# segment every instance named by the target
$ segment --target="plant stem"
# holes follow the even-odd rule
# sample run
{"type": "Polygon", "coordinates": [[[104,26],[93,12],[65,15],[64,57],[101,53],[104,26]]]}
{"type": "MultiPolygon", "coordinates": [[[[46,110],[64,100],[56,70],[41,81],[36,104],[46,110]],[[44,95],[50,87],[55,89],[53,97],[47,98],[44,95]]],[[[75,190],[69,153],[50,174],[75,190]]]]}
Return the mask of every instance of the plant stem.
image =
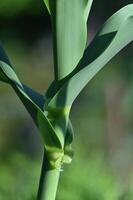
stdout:
{"type": "Polygon", "coordinates": [[[59,180],[60,172],[60,170],[56,169],[51,169],[49,163],[49,162],[46,156],[44,154],[42,166],[40,179],[38,191],[37,198],[36,200],[55,200],[56,196],[57,189],[59,180]]]}

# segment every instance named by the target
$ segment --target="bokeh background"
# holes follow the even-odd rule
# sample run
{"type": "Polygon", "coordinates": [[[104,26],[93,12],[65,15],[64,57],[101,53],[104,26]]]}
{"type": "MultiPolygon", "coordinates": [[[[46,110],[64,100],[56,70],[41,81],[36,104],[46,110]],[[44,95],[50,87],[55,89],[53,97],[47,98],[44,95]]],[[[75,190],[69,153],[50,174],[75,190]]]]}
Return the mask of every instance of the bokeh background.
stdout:
{"type": "MultiPolygon", "coordinates": [[[[118,55],[93,79],[79,96],[75,102],[71,114],[71,119],[73,123],[75,134],[75,141],[73,145],[75,152],[74,160],[70,166],[65,166],[62,173],[57,198],[59,200],[133,200],[133,108],[132,104],[133,98],[133,44],[130,44],[118,55]]],[[[35,200],[40,173],[43,148],[43,143],[36,128],[27,112],[15,94],[10,87],[0,82],[0,200],[35,200]]],[[[53,79],[53,69],[52,40],[50,19],[42,0],[0,0],[0,39],[17,73],[22,81],[33,88],[44,94],[48,86],[53,79]]],[[[132,0],[120,1],[103,0],[97,1],[94,2],[88,24],[88,42],[91,40],[103,22],[119,8],[133,2],[132,0]]]]}

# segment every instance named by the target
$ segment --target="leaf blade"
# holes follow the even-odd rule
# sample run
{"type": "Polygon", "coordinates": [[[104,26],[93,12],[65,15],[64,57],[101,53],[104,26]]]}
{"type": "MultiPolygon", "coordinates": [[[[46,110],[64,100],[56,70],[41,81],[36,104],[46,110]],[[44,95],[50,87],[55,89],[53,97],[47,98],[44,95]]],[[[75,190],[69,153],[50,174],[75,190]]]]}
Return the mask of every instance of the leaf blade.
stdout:
{"type": "Polygon", "coordinates": [[[46,6],[49,13],[50,13],[49,0],[44,0],[44,2],[46,6]]]}
{"type": "Polygon", "coordinates": [[[1,52],[3,52],[3,54],[0,54],[0,72],[2,72],[2,76],[0,76],[0,81],[3,81],[11,85],[14,90],[30,114],[39,130],[41,133],[44,140],[44,142],[45,148],[49,149],[54,147],[55,148],[62,149],[61,141],[50,122],[47,118],[45,113],[43,109],[45,101],[43,96],[34,91],[30,88],[21,83],[13,69],[9,64],[10,62],[4,58],[7,58],[6,54],[2,48],[1,46],[0,51],[1,52]],[[42,119],[45,126],[45,127],[41,125],[42,121],[42,119]]]}
{"type": "Polygon", "coordinates": [[[104,25],[100,32],[97,34],[95,38],[90,45],[86,50],[82,59],[80,63],[77,67],[70,75],[70,77],[62,82],[62,84],[60,88],[49,103],[47,107],[57,107],[61,108],[68,107],[70,108],[73,102],[78,95],[85,86],[103,67],[104,66],[123,48],[128,44],[133,41],[133,4],[131,4],[121,9],[111,17],[107,21],[104,25]],[[63,99],[58,104],[58,99],[63,99]],[[106,43],[102,43],[103,40],[106,40],[106,43]],[[68,97],[64,101],[64,96],[68,97]],[[95,51],[98,49],[98,50],[97,54],[95,51]],[[104,45],[99,45],[99,44],[103,44],[104,45]],[[87,57],[90,56],[89,58],[87,57]]]}
{"type": "Polygon", "coordinates": [[[82,56],[85,49],[87,37],[87,18],[93,1],[91,0],[66,0],[57,0],[55,1],[50,1],[51,18],[52,18],[54,47],[54,58],[55,76],[56,80],[60,80],[70,74],[71,72],[77,65],[82,56]]]}

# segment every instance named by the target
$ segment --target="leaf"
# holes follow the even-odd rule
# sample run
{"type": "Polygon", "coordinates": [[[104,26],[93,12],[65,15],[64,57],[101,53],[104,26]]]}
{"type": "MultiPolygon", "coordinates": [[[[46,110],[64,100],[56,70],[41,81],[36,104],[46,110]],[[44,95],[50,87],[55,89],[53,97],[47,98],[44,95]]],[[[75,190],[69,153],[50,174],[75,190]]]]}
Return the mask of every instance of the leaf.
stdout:
{"type": "Polygon", "coordinates": [[[32,98],[32,100],[35,104],[39,106],[39,107],[43,112],[45,101],[45,100],[44,96],[40,94],[34,90],[23,84],[23,87],[25,91],[30,98],[31,100],[32,98]]]}
{"type": "Polygon", "coordinates": [[[48,104],[48,109],[54,109],[55,107],[59,109],[70,109],[71,106],[73,102],[78,95],[88,82],[107,64],[118,52],[128,44],[133,41],[133,4],[131,4],[121,9],[117,12],[111,17],[106,22],[100,31],[86,50],[83,57],[80,62],[80,63],[77,67],[66,79],[62,80],[62,82],[60,88],[49,103],[48,104]]]}
{"type": "MultiPolygon", "coordinates": [[[[69,0],[65,1],[66,0],[59,0],[55,1],[49,1],[53,26],[54,41],[55,69],[55,75],[56,79],[55,84],[52,84],[47,92],[46,97],[46,101],[45,108],[48,112],[51,118],[50,120],[53,126],[60,136],[61,136],[63,132],[65,139],[66,137],[68,127],[69,115],[70,109],[56,109],[56,104],[54,109],[47,109],[47,105],[58,89],[59,83],[57,80],[62,78],[67,75],[75,68],[82,56],[85,48],[87,35],[87,26],[86,24],[89,12],[93,1],[91,0],[82,0],[84,1],[76,0],[72,0],[74,1],[69,0]]],[[[57,104],[63,99],[58,99],[56,103],[57,104]]],[[[63,101],[65,101],[65,92],[63,101]]]]}
{"type": "Polygon", "coordinates": [[[92,0],[57,0],[55,1],[51,0],[50,2],[49,0],[51,14],[53,30],[54,50],[54,58],[55,76],[56,80],[60,80],[70,74],[77,65],[83,55],[83,53],[85,49],[87,37],[87,18],[92,4],[92,0]]]}
{"type": "Polygon", "coordinates": [[[92,6],[93,0],[86,0],[85,3],[86,7],[85,10],[85,14],[84,12],[85,16],[85,18],[87,22],[88,16],[89,14],[92,6]]]}
{"type": "Polygon", "coordinates": [[[49,12],[50,14],[49,2],[49,0],[44,0],[45,6],[46,4],[47,9],[49,12]]]}
{"type": "Polygon", "coordinates": [[[44,97],[21,83],[18,78],[12,67],[8,64],[11,63],[7,60],[6,59],[6,55],[1,46],[0,51],[0,73],[2,76],[0,75],[0,81],[3,81],[11,85],[23,103],[27,109],[34,121],[40,132],[41,133],[44,140],[45,149],[51,149],[55,148],[62,149],[62,143],[65,141],[61,141],[58,135],[55,131],[49,120],[47,118],[43,109],[44,105],[44,97]]]}

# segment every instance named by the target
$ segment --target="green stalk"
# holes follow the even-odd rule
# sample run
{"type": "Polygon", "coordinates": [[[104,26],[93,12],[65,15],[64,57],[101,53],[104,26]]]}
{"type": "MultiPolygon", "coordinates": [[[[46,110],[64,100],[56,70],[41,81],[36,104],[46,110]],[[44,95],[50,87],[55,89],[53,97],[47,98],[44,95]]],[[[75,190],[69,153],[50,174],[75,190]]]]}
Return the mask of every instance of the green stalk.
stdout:
{"type": "Polygon", "coordinates": [[[60,174],[60,170],[58,169],[51,169],[50,164],[49,166],[49,162],[46,156],[44,155],[42,166],[40,179],[38,191],[37,198],[36,200],[55,200],[56,196],[57,190],[60,174]]]}
{"type": "MultiPolygon", "coordinates": [[[[60,2],[60,3],[57,1],[51,3],[51,11],[52,9],[51,16],[52,23],[53,37],[53,44],[54,64],[54,77],[56,82],[60,81],[63,78],[68,75],[68,68],[71,67],[71,63],[70,62],[68,66],[68,63],[64,62],[64,58],[65,57],[67,56],[68,50],[65,54],[62,52],[66,51],[66,47],[62,45],[66,45],[68,43],[65,39],[63,35],[65,33],[64,28],[64,23],[62,23],[62,18],[64,18],[65,17],[61,15],[62,11],[62,7],[66,6],[64,1],[60,2]],[[61,37],[63,39],[60,41],[61,37]],[[60,8],[60,4],[61,2],[61,6],[60,8]],[[57,8],[58,6],[58,10],[57,8]]],[[[37,200],[55,200],[57,191],[60,174],[60,169],[51,169],[49,162],[46,156],[44,156],[43,160],[42,169],[39,186],[37,200]]],[[[71,60],[69,59],[65,59],[67,61],[71,60]]],[[[65,96],[64,101],[66,101],[66,97],[65,96]]],[[[50,2],[46,0],[45,2],[50,2]]]]}

